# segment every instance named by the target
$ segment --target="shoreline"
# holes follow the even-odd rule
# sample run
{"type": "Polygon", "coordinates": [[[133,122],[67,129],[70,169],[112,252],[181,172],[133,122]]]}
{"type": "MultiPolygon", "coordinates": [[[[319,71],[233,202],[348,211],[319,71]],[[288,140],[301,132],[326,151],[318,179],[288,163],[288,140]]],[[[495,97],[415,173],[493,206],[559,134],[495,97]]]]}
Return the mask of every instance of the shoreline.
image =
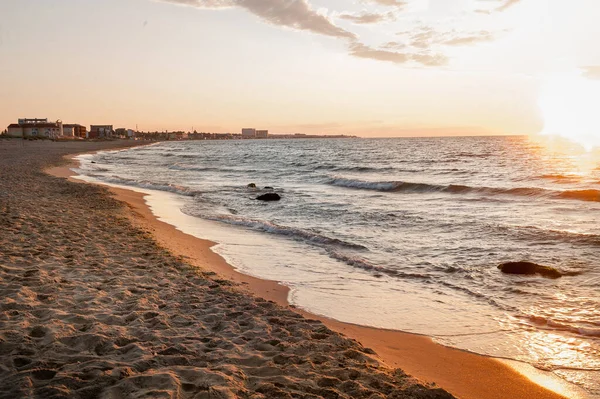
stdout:
{"type": "Polygon", "coordinates": [[[424,385],[414,378],[386,366],[361,344],[329,329],[318,320],[310,320],[273,302],[244,293],[228,280],[220,279],[213,272],[204,272],[159,245],[150,232],[133,224],[126,203],[116,200],[107,188],[96,184],[80,184],[44,173],[51,166],[64,164],[64,157],[77,153],[114,148],[118,143],[22,143],[0,141],[0,291],[0,398],[34,397],[89,398],[162,397],[193,398],[317,398],[364,399],[387,398],[451,399],[452,395],[440,388],[424,385]]]}
{"type": "MultiPolygon", "coordinates": [[[[323,316],[316,315],[290,305],[287,300],[289,289],[275,281],[264,280],[241,273],[210,249],[216,243],[189,235],[160,220],[154,215],[144,199],[146,194],[127,189],[108,186],[116,199],[125,203],[129,208],[128,217],[134,225],[150,231],[158,243],[176,256],[180,256],[195,267],[216,273],[220,277],[238,284],[242,291],[271,300],[308,318],[320,320],[328,327],[360,342],[364,345],[373,349],[387,366],[400,368],[409,374],[424,381],[432,381],[460,398],[549,398],[580,397],[570,385],[553,375],[539,371],[524,363],[514,362],[518,367],[501,360],[437,344],[429,337],[404,332],[367,327],[340,322],[323,316]]],[[[76,174],[70,170],[71,165],[45,169],[48,173],[80,183],[86,182],[72,177],[76,174]]],[[[69,156],[73,163],[78,154],[69,156]]]]}

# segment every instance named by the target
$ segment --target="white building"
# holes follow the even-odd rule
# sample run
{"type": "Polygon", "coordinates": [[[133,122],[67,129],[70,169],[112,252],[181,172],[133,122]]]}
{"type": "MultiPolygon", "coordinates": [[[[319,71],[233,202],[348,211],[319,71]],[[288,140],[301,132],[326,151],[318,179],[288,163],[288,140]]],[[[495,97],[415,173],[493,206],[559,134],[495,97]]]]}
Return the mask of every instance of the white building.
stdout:
{"type": "Polygon", "coordinates": [[[256,130],[256,138],[267,138],[268,136],[268,130],[256,130]]]}
{"type": "Polygon", "coordinates": [[[12,137],[33,138],[33,137],[48,138],[57,138],[63,136],[63,125],[61,121],[53,122],[48,122],[47,119],[19,119],[19,123],[9,125],[7,129],[7,134],[12,137]]]}
{"type": "Polygon", "coordinates": [[[252,128],[243,128],[242,131],[242,138],[255,138],[256,136],[256,129],[252,128]]]}

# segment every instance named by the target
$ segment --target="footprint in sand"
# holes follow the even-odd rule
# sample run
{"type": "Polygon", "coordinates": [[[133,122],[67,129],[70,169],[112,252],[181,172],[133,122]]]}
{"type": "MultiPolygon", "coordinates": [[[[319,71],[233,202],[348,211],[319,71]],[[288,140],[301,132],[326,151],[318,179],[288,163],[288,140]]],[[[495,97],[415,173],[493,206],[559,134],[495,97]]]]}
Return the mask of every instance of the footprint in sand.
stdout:
{"type": "Polygon", "coordinates": [[[21,368],[26,366],[32,363],[32,360],[27,358],[19,357],[13,359],[13,364],[14,364],[16,368],[21,368]]]}
{"type": "Polygon", "coordinates": [[[32,377],[37,380],[49,380],[53,378],[57,373],[57,371],[48,369],[38,369],[33,371],[32,372],[32,377]]]}
{"type": "Polygon", "coordinates": [[[32,337],[37,338],[41,338],[45,336],[46,334],[46,329],[40,326],[37,326],[33,328],[29,334],[32,337]]]}

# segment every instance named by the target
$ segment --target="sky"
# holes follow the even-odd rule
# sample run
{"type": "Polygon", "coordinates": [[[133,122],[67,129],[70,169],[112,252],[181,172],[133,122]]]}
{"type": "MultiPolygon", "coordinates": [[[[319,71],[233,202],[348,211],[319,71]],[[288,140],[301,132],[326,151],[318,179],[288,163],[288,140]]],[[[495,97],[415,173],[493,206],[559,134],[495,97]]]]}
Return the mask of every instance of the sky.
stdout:
{"type": "Polygon", "coordinates": [[[600,80],[600,23],[600,2],[594,0],[85,0],[1,0],[0,5],[0,122],[2,128],[22,117],[43,117],[68,123],[105,124],[148,131],[175,130],[217,132],[239,132],[243,126],[267,129],[273,133],[350,134],[366,137],[440,135],[525,134],[543,131],[546,115],[540,109],[540,98],[557,76],[578,74],[585,83],[600,80]]]}

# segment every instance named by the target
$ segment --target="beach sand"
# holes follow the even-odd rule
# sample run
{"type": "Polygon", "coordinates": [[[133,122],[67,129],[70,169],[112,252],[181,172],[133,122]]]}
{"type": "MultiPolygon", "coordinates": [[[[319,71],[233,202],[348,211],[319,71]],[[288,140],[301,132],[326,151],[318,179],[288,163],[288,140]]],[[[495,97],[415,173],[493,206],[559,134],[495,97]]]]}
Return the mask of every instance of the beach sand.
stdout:
{"type": "Polygon", "coordinates": [[[560,398],[557,394],[541,387],[500,361],[437,345],[427,337],[351,325],[312,315],[287,306],[287,288],[279,284],[242,275],[209,249],[214,244],[185,234],[155,218],[144,203],[142,194],[126,190],[106,188],[69,181],[67,167],[53,169],[54,178],[41,171],[50,165],[60,163],[64,155],[122,146],[127,142],[83,143],[0,141],[0,377],[0,397],[48,397],[115,398],[142,397],[188,398],[445,398],[455,397],[468,398],[560,398]],[[397,367],[420,379],[411,378],[397,367]],[[436,382],[436,386],[419,381],[436,382]]]}

